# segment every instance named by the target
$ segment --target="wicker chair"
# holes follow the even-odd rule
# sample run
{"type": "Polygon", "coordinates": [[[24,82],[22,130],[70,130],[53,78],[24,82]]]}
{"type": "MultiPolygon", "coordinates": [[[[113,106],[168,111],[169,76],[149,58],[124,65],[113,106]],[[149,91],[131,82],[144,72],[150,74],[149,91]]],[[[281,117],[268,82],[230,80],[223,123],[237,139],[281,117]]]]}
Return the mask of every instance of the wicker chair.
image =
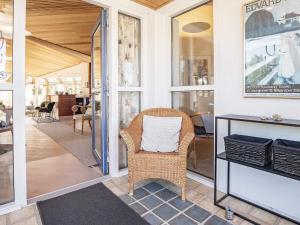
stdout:
{"type": "Polygon", "coordinates": [[[187,149],[194,137],[194,130],[193,125],[189,116],[182,112],[171,109],[157,108],[159,109],[151,109],[143,112],[136,116],[128,128],[121,131],[121,135],[128,148],[128,168],[129,190],[129,194],[133,195],[134,184],[142,180],[153,178],[167,180],[179,186],[182,192],[182,200],[185,200],[186,180],[187,154],[187,149]],[[180,140],[178,152],[174,153],[157,153],[147,152],[140,149],[142,135],[143,115],[159,116],[162,117],[183,117],[180,135],[180,140]]]}

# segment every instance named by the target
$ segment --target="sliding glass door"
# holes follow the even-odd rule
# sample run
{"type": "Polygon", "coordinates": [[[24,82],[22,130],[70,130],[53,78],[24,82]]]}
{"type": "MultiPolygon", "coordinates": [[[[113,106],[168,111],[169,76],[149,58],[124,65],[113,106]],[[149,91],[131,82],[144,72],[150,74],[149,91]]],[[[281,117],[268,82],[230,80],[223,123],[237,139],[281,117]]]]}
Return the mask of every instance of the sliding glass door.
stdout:
{"type": "Polygon", "coordinates": [[[96,159],[99,164],[104,175],[108,173],[107,157],[108,147],[107,142],[108,144],[107,130],[108,125],[107,123],[108,119],[107,108],[108,104],[107,75],[107,55],[106,57],[107,49],[106,50],[107,42],[107,11],[103,9],[100,17],[94,29],[92,36],[92,100],[93,116],[92,120],[93,136],[92,141],[93,139],[92,150],[94,155],[96,159]]]}

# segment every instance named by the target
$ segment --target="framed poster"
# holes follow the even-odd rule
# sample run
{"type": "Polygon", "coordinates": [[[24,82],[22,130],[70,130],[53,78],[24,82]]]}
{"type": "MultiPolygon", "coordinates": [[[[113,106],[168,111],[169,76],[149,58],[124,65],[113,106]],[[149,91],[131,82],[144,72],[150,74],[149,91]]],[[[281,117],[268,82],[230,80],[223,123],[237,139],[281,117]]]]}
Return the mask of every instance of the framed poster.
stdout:
{"type": "Polygon", "coordinates": [[[245,84],[244,91],[245,97],[268,97],[291,98],[300,98],[300,2],[293,0],[257,0],[243,5],[245,26],[245,67],[244,78],[245,84]]]}

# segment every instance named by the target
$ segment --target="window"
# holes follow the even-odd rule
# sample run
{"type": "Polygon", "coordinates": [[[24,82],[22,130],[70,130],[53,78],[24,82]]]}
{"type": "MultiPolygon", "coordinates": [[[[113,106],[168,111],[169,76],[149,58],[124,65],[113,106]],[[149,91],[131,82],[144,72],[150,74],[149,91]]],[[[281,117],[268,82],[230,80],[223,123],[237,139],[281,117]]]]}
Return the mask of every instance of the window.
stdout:
{"type": "Polygon", "coordinates": [[[12,106],[13,96],[12,98],[13,91],[0,91],[0,205],[10,202],[14,200],[14,190],[13,173],[14,175],[13,168],[13,156],[14,152],[13,143],[13,121],[12,106]]]}
{"type": "Polygon", "coordinates": [[[8,0],[6,1],[0,0],[0,7],[2,14],[0,15],[2,23],[0,29],[0,83],[12,83],[13,79],[12,65],[13,65],[12,59],[13,49],[13,2],[12,0],[8,0]]]}
{"type": "MultiPolygon", "coordinates": [[[[120,92],[119,95],[119,123],[120,129],[126,128],[137,114],[140,112],[140,93],[138,92],[120,92]]],[[[125,168],[128,166],[127,161],[127,149],[125,144],[122,139],[119,142],[119,167],[121,168],[125,168]]]]}
{"type": "Polygon", "coordinates": [[[176,17],[172,19],[172,46],[173,51],[172,53],[173,63],[172,72],[173,70],[172,83],[173,86],[186,86],[209,85],[214,83],[213,58],[213,7],[211,2],[210,2],[176,17]]]}
{"type": "Polygon", "coordinates": [[[213,51],[214,47],[213,42],[213,5],[211,1],[198,7],[173,18],[172,21],[172,85],[171,89],[172,103],[172,107],[188,114],[192,119],[197,137],[194,143],[190,145],[188,157],[188,169],[207,177],[213,178],[213,153],[214,146],[213,139],[214,103],[214,58],[213,51]]]}
{"type": "Polygon", "coordinates": [[[12,87],[7,88],[7,83],[12,84],[13,80],[13,32],[13,0],[0,0],[0,7],[1,13],[0,18],[1,22],[0,31],[0,205],[13,202],[15,198],[14,189],[14,156],[13,133],[13,92],[12,87]]]}
{"type": "Polygon", "coordinates": [[[140,20],[136,18],[122,14],[119,14],[119,21],[118,19],[119,25],[119,86],[132,87],[139,87],[140,85],[140,41],[141,43],[140,36],[141,36],[140,29],[140,20]]]}
{"type": "Polygon", "coordinates": [[[173,107],[186,113],[192,116],[196,114],[214,114],[214,92],[212,91],[190,91],[188,92],[174,92],[172,93],[172,97],[173,107]]]}
{"type": "MultiPolygon", "coordinates": [[[[118,41],[119,47],[119,66],[118,70],[119,80],[119,125],[120,129],[127,127],[135,116],[140,112],[141,108],[141,97],[142,93],[141,82],[141,56],[140,58],[141,50],[141,24],[140,19],[119,13],[119,17],[118,21],[119,25],[118,41]]],[[[124,142],[119,137],[119,169],[127,168],[128,164],[127,149],[124,142]]]]}

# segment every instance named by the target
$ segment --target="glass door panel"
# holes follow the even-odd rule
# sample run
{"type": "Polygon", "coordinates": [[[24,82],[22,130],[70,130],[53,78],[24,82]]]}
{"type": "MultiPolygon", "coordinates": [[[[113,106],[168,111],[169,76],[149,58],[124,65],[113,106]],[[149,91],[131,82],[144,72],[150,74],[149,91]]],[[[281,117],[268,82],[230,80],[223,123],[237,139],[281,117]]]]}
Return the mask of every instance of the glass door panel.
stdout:
{"type": "Polygon", "coordinates": [[[0,0],[0,11],[1,9],[0,20],[1,25],[0,28],[0,207],[15,200],[14,173],[14,152],[13,129],[13,90],[9,88],[9,90],[4,86],[7,84],[12,84],[13,80],[13,28],[14,24],[13,20],[14,10],[13,6],[14,4],[13,0],[0,0]]]}
{"type": "Polygon", "coordinates": [[[100,19],[99,19],[92,36],[92,92],[93,114],[93,122],[92,120],[93,128],[93,152],[96,159],[100,166],[103,173],[106,174],[108,173],[107,159],[107,95],[107,85],[106,44],[107,39],[106,38],[107,33],[106,30],[107,29],[106,24],[106,11],[102,10],[100,19]]]}
{"type": "Polygon", "coordinates": [[[14,154],[13,141],[13,116],[12,118],[13,112],[12,106],[13,104],[12,91],[0,91],[0,205],[10,202],[14,201],[14,191],[13,166],[14,162],[13,158],[14,154]]]}
{"type": "Polygon", "coordinates": [[[93,93],[93,97],[94,125],[94,137],[95,135],[94,144],[94,149],[96,152],[98,157],[101,157],[101,112],[100,108],[101,100],[101,78],[102,74],[101,67],[101,28],[99,24],[94,34],[93,45],[93,90],[92,95],[93,93]]]}

